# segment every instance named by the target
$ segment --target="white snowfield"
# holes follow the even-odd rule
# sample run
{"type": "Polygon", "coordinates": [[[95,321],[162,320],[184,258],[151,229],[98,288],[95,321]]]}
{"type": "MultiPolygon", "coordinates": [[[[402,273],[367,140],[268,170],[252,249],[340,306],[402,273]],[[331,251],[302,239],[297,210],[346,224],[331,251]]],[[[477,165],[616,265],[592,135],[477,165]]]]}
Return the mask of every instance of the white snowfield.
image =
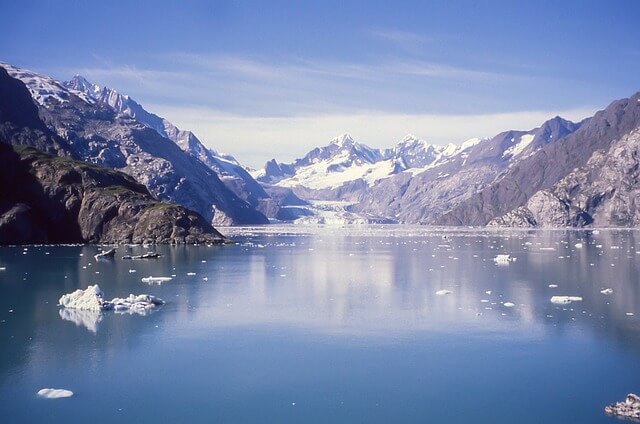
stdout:
{"type": "Polygon", "coordinates": [[[41,397],[49,399],[67,398],[73,396],[73,392],[69,390],[63,389],[48,388],[44,388],[39,390],[37,394],[41,397]]]}
{"type": "Polygon", "coordinates": [[[145,294],[137,295],[130,294],[127,298],[115,298],[109,301],[105,300],[104,294],[97,284],[90,286],[85,290],[79,289],[72,293],[63,295],[59,300],[59,305],[67,308],[94,311],[100,311],[113,310],[117,312],[127,312],[145,315],[151,308],[164,304],[164,301],[154,296],[145,294]]]}
{"type": "MultiPolygon", "coordinates": [[[[344,134],[331,140],[328,146],[320,150],[333,148],[337,151],[330,156],[323,159],[316,158],[310,163],[297,167],[295,175],[281,180],[275,185],[292,188],[299,186],[317,190],[328,189],[335,189],[342,186],[346,183],[362,179],[369,186],[373,186],[376,182],[401,172],[408,172],[415,175],[435,167],[448,163],[451,158],[480,143],[483,139],[475,138],[468,140],[461,145],[449,144],[445,146],[431,144],[412,135],[408,135],[391,149],[375,149],[354,141],[350,135],[344,134]]],[[[252,172],[255,179],[265,175],[265,169],[252,172]]]]}

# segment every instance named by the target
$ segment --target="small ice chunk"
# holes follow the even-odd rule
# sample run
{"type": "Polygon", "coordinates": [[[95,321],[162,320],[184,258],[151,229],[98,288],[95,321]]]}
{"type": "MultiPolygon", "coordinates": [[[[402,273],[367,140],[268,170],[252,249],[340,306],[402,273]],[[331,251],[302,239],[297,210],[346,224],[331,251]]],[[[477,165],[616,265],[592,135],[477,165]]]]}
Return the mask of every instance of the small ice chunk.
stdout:
{"type": "Polygon", "coordinates": [[[445,295],[447,295],[453,293],[449,290],[444,289],[440,290],[437,290],[435,294],[440,296],[445,295]]]}
{"type": "Polygon", "coordinates": [[[511,302],[505,302],[503,305],[506,307],[511,308],[515,306],[515,304],[511,302]]]}
{"type": "Polygon", "coordinates": [[[491,295],[492,291],[491,290],[487,290],[486,292],[485,290],[485,294],[490,295],[491,295]]]}
{"type": "Polygon", "coordinates": [[[579,249],[583,247],[583,244],[579,242],[580,243],[575,243],[574,246],[579,249]]]}
{"type": "Polygon", "coordinates": [[[69,390],[63,389],[48,388],[44,388],[39,390],[37,394],[41,397],[49,399],[67,398],[73,396],[73,392],[69,390]]]}
{"type": "Polygon", "coordinates": [[[194,272],[187,272],[187,276],[194,276],[197,274],[194,272]]]}
{"type": "Polygon", "coordinates": [[[559,304],[568,304],[575,301],[582,301],[583,299],[582,297],[576,296],[552,296],[550,300],[552,303],[559,304]]]}
{"type": "Polygon", "coordinates": [[[141,281],[148,284],[161,284],[168,281],[172,280],[172,277],[157,277],[149,276],[147,277],[142,277],[141,281]]]}
{"type": "Polygon", "coordinates": [[[610,288],[608,288],[601,290],[600,293],[607,295],[614,293],[612,292],[614,291],[610,288]]]}
{"type": "Polygon", "coordinates": [[[556,288],[559,286],[556,284],[549,284],[548,287],[551,288],[556,288]]]}
{"type": "Polygon", "coordinates": [[[499,264],[507,264],[511,261],[514,261],[515,259],[516,258],[512,258],[509,254],[499,254],[494,257],[494,261],[499,264]]]}

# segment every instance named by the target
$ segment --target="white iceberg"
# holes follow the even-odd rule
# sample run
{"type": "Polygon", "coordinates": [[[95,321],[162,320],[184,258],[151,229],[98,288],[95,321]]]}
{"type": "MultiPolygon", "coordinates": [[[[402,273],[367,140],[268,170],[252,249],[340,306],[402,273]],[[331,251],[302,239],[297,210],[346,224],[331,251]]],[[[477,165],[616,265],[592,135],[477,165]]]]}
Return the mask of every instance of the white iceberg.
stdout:
{"type": "Polygon", "coordinates": [[[600,293],[607,295],[614,293],[612,292],[614,291],[610,288],[608,288],[601,290],[600,293]]]}
{"type": "Polygon", "coordinates": [[[605,413],[621,417],[635,419],[640,419],[640,397],[634,394],[629,393],[624,401],[611,404],[605,407],[605,413]]]}
{"type": "Polygon", "coordinates": [[[88,286],[86,290],[78,289],[72,293],[63,295],[59,300],[59,305],[68,308],[84,310],[103,311],[101,310],[111,309],[108,307],[108,303],[104,298],[104,294],[97,284],[92,286],[88,286]]]}
{"type": "Polygon", "coordinates": [[[575,301],[582,301],[583,299],[582,297],[576,296],[552,296],[550,300],[552,303],[559,304],[568,304],[575,301]]]}
{"type": "Polygon", "coordinates": [[[115,298],[109,301],[104,299],[104,294],[97,284],[90,286],[84,291],[79,289],[72,293],[64,295],[59,299],[59,305],[68,308],[82,310],[98,311],[113,310],[117,312],[126,312],[142,314],[146,314],[148,310],[157,306],[164,304],[164,301],[154,296],[145,294],[137,295],[130,294],[127,298],[115,298]]]}
{"type": "Polygon", "coordinates": [[[49,399],[67,398],[73,396],[74,393],[72,391],[64,389],[44,388],[39,390],[37,394],[41,397],[49,399]]]}
{"type": "Polygon", "coordinates": [[[161,284],[168,281],[172,280],[172,277],[159,277],[147,276],[149,277],[144,277],[140,280],[148,284],[161,284]]]}
{"type": "Polygon", "coordinates": [[[437,290],[435,294],[440,296],[445,295],[447,295],[453,293],[449,290],[444,289],[442,290],[437,290]]]}
{"type": "Polygon", "coordinates": [[[505,302],[503,305],[506,307],[511,308],[515,306],[515,304],[511,302],[505,302]]]}
{"type": "Polygon", "coordinates": [[[494,261],[498,264],[508,264],[508,263],[516,260],[516,258],[511,256],[510,254],[499,254],[494,257],[494,261]]]}

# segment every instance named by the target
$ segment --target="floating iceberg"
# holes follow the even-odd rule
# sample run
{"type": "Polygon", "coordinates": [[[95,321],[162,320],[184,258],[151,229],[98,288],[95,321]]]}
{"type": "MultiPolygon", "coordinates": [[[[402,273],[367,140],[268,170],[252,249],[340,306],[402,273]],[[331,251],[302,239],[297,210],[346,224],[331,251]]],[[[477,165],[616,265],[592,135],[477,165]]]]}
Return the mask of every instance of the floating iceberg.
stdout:
{"type": "Polygon", "coordinates": [[[614,293],[612,292],[614,291],[610,288],[608,288],[601,290],[600,293],[607,295],[614,293]]]}
{"type": "Polygon", "coordinates": [[[632,393],[627,395],[626,399],[624,401],[611,404],[605,407],[605,413],[625,418],[640,419],[640,397],[632,393]]]}
{"type": "Polygon", "coordinates": [[[117,312],[126,312],[144,314],[151,308],[164,304],[164,301],[154,296],[144,294],[138,295],[131,294],[126,298],[115,298],[109,301],[104,299],[104,294],[97,284],[90,286],[85,290],[79,289],[72,293],[64,295],[59,299],[59,305],[68,308],[82,310],[97,311],[114,310],[117,312]]]}
{"type": "Polygon", "coordinates": [[[552,296],[550,300],[552,303],[559,304],[568,304],[575,301],[582,301],[583,299],[582,297],[576,296],[552,296]]]}
{"type": "Polygon", "coordinates": [[[516,258],[512,257],[508,254],[498,254],[498,255],[494,257],[494,261],[498,264],[508,264],[508,263],[516,260],[516,258]]]}
{"type": "Polygon", "coordinates": [[[95,259],[97,260],[101,259],[112,258],[114,257],[116,252],[116,248],[112,248],[112,249],[105,251],[102,252],[95,255],[94,256],[95,259]]]}
{"type": "Polygon", "coordinates": [[[143,277],[140,281],[150,284],[161,284],[168,281],[172,280],[172,277],[156,277],[150,276],[148,277],[143,277]]]}
{"type": "Polygon", "coordinates": [[[41,397],[49,399],[67,398],[73,396],[74,393],[72,391],[64,389],[44,388],[39,390],[37,394],[41,397]]]}
{"type": "Polygon", "coordinates": [[[511,308],[515,306],[515,304],[511,302],[505,302],[503,305],[506,307],[511,308]]]}
{"type": "Polygon", "coordinates": [[[447,295],[453,293],[449,290],[442,289],[444,290],[437,290],[435,294],[440,296],[445,295],[447,295]]]}

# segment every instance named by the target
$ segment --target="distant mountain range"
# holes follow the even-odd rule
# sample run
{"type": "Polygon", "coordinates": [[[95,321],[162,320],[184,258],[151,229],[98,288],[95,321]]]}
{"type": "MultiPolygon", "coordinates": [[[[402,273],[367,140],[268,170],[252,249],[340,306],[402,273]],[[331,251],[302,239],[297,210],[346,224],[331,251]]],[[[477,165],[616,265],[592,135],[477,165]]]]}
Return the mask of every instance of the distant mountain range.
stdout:
{"type": "Polygon", "coordinates": [[[313,149],[302,158],[291,163],[267,162],[264,168],[253,173],[254,177],[264,185],[290,188],[298,197],[313,205],[309,207],[293,206],[299,213],[297,220],[304,222],[378,222],[466,226],[561,226],[636,226],[640,221],[636,209],[636,187],[640,156],[636,154],[640,121],[640,93],[629,98],[617,101],[593,116],[578,123],[555,117],[528,131],[512,130],[503,132],[491,138],[469,140],[459,145],[439,146],[408,136],[390,149],[373,149],[344,135],[334,139],[326,146],[313,149]],[[325,213],[318,213],[313,204],[323,206],[325,213]],[[325,212],[332,204],[336,213],[331,215],[325,212]]]}
{"type": "MultiPolygon", "coordinates": [[[[0,63],[12,77],[24,82],[38,111],[39,122],[23,123],[27,131],[12,132],[8,144],[24,145],[123,171],[142,183],[156,198],[176,203],[195,211],[215,225],[260,224],[275,221],[302,223],[398,223],[477,226],[636,226],[640,220],[636,215],[637,149],[640,120],[640,94],[616,102],[578,124],[556,116],[531,130],[509,130],[490,138],[475,138],[457,145],[437,146],[410,135],[387,149],[372,148],[344,134],[289,164],[270,159],[261,170],[248,170],[232,157],[208,148],[190,131],[181,130],[167,120],[148,111],[133,99],[112,89],[96,85],[77,75],[68,82],[59,82],[42,75],[0,63]]],[[[15,115],[10,125],[21,125],[23,105],[16,99],[0,99],[15,115]]]]}

